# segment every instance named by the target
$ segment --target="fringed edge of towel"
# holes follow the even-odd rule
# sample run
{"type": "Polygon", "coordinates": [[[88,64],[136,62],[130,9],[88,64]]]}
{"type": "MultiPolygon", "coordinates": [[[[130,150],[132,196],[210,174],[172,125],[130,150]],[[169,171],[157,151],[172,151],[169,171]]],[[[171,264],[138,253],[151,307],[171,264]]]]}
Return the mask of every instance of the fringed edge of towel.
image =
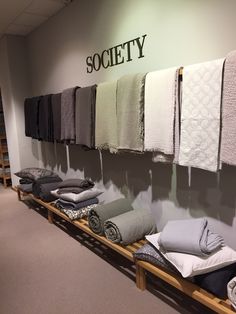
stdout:
{"type": "Polygon", "coordinates": [[[144,129],[145,131],[144,124],[144,108],[145,104],[144,104],[145,86],[145,82],[147,73],[145,73],[142,79],[141,84],[141,89],[139,103],[139,114],[140,118],[139,123],[139,135],[141,143],[141,147],[142,146],[140,150],[142,153],[144,150],[144,129]]]}
{"type": "Polygon", "coordinates": [[[103,150],[107,150],[111,152],[112,153],[117,153],[118,151],[117,147],[114,146],[110,144],[106,143],[100,145],[95,147],[97,149],[101,151],[103,150]]]}

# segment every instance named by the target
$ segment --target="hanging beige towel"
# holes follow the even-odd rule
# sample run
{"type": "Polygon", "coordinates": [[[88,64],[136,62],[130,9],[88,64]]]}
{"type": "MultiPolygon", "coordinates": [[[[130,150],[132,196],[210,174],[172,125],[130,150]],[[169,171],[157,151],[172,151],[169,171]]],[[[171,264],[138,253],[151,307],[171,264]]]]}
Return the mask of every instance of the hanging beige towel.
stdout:
{"type": "Polygon", "coordinates": [[[221,108],[222,71],[224,59],[219,59],[208,62],[188,66],[183,69],[183,83],[182,98],[181,121],[181,132],[180,143],[179,164],[181,165],[195,167],[211,171],[217,171],[219,167],[219,144],[220,130],[221,108]]]}
{"type": "Polygon", "coordinates": [[[224,77],[223,89],[222,108],[222,130],[221,153],[221,162],[223,162],[232,165],[236,165],[236,51],[232,51],[227,55],[225,64],[224,77]]]}
{"type": "Polygon", "coordinates": [[[96,105],[96,112],[95,135],[95,146],[99,149],[108,149],[112,152],[115,152],[117,149],[117,129],[116,106],[116,98],[117,80],[112,82],[107,82],[98,84],[97,88],[96,105]]]}
{"type": "Polygon", "coordinates": [[[118,149],[123,150],[128,150],[142,152],[144,147],[144,92],[145,74],[135,74],[133,75],[126,75],[120,78],[117,83],[117,121],[118,143],[118,149]]]}
{"type": "MultiPolygon", "coordinates": [[[[177,143],[175,143],[175,126],[178,121],[176,116],[179,112],[176,107],[178,104],[178,84],[179,68],[172,68],[148,73],[146,77],[145,88],[145,111],[144,115],[145,123],[145,138],[144,142],[145,150],[154,152],[153,157],[154,161],[160,161],[164,162],[173,160],[175,151],[178,150],[178,133],[176,136],[177,143]]],[[[178,130],[177,126],[176,130],[178,130]]]]}

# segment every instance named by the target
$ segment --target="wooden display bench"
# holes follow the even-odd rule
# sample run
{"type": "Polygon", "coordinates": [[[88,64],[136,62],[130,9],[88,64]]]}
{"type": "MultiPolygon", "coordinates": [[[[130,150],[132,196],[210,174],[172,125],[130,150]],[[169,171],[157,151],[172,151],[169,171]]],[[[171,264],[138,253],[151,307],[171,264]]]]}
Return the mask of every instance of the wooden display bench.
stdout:
{"type": "Polygon", "coordinates": [[[120,254],[135,264],[136,268],[136,285],[141,291],[146,289],[146,276],[148,272],[161,279],[190,297],[196,300],[217,313],[224,314],[235,314],[236,312],[232,308],[229,300],[223,300],[218,298],[183,278],[175,274],[171,273],[148,262],[134,259],[133,254],[138,249],[146,243],[146,240],[141,240],[126,246],[119,245],[109,241],[106,237],[97,235],[89,228],[87,219],[81,219],[72,221],[64,214],[50,203],[47,203],[37,198],[32,194],[23,192],[17,187],[13,189],[17,191],[19,201],[23,200],[23,196],[28,196],[48,210],[48,221],[53,224],[55,214],[61,217],[89,235],[120,254]]]}

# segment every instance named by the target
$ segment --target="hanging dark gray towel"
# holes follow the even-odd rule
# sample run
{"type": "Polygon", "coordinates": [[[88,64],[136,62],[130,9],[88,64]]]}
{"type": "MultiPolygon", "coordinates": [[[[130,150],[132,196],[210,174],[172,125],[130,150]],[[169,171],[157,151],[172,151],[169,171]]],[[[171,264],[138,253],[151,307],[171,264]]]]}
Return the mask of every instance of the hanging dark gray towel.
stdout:
{"type": "Polygon", "coordinates": [[[120,78],[117,82],[117,122],[118,144],[118,149],[123,150],[131,150],[135,151],[142,152],[144,148],[144,92],[145,74],[135,74],[131,75],[126,75],[120,78]]]}
{"type": "Polygon", "coordinates": [[[61,140],[61,93],[56,94],[52,95],[51,101],[52,105],[52,110],[53,128],[53,138],[54,140],[59,141],[61,140]]]}
{"type": "Polygon", "coordinates": [[[35,97],[31,98],[30,105],[30,127],[31,137],[37,139],[39,139],[39,103],[41,99],[41,96],[37,96],[39,97],[35,97]]]}
{"type": "Polygon", "coordinates": [[[31,125],[30,121],[31,117],[30,118],[31,114],[31,98],[26,98],[24,102],[24,110],[25,126],[25,136],[30,137],[31,137],[31,125]]]}
{"type": "Polygon", "coordinates": [[[76,131],[76,144],[80,144],[89,148],[95,148],[95,112],[96,90],[96,85],[87,87],[76,89],[76,96],[75,121],[76,121],[75,125],[76,131]]]}
{"type": "Polygon", "coordinates": [[[39,103],[39,139],[46,141],[52,141],[53,138],[52,133],[52,112],[51,99],[52,95],[50,94],[42,97],[39,103]]]}
{"type": "Polygon", "coordinates": [[[69,143],[75,143],[75,97],[76,89],[80,87],[72,87],[74,88],[70,88],[63,90],[61,97],[61,140],[66,142],[69,143]]]}

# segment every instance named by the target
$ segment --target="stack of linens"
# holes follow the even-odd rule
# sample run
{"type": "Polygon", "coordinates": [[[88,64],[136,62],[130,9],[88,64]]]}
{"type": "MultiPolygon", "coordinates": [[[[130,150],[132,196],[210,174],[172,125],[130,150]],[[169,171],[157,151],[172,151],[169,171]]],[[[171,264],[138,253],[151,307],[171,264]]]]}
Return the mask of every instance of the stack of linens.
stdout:
{"type": "Polygon", "coordinates": [[[55,173],[51,170],[46,169],[42,168],[32,167],[28,167],[30,168],[24,168],[14,174],[20,178],[19,183],[20,183],[18,187],[23,191],[29,193],[33,193],[34,196],[43,200],[44,201],[49,202],[55,200],[55,198],[51,195],[50,191],[57,188],[57,184],[63,180],[55,173]]]}
{"type": "Polygon", "coordinates": [[[85,217],[91,209],[97,206],[98,200],[97,196],[103,192],[95,187],[94,188],[94,183],[89,179],[67,179],[59,184],[56,190],[51,191],[52,195],[58,199],[55,202],[55,206],[72,220],[73,220],[85,217]]]}

